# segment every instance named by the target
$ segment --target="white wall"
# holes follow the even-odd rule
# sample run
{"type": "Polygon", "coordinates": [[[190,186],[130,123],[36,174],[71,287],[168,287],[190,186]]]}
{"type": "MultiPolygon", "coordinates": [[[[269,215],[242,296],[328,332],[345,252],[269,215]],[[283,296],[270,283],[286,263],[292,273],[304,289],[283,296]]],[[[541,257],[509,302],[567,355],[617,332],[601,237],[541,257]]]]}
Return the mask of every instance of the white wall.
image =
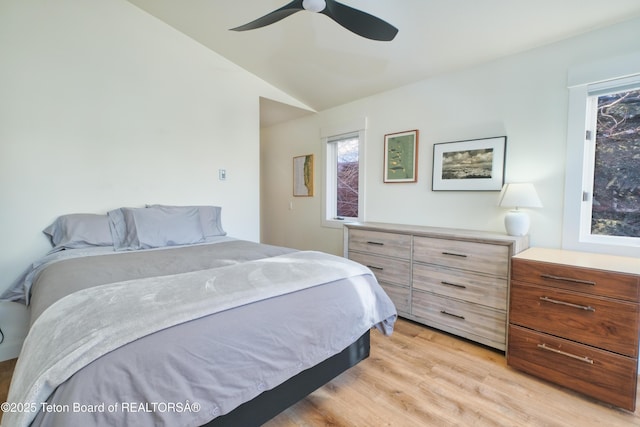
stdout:
{"type": "MultiPolygon", "coordinates": [[[[294,199],[294,210],[289,210],[292,156],[309,153],[322,154],[319,128],[365,116],[368,120],[366,147],[366,220],[486,230],[502,232],[504,210],[496,207],[498,192],[431,192],[431,180],[433,144],[461,140],[508,135],[505,180],[534,182],[545,208],[531,210],[531,244],[536,246],[561,247],[564,177],[566,160],[567,108],[568,103],[567,72],[574,65],[640,50],[640,19],[585,34],[575,38],[454,73],[450,73],[322,112],[315,115],[262,130],[262,185],[281,185],[268,188],[262,201],[263,217],[262,238],[264,242],[302,248],[314,248],[342,254],[342,234],[338,231],[320,227],[321,193],[310,199],[294,199]],[[383,140],[385,134],[413,129],[420,130],[418,182],[414,184],[382,184],[383,140]]],[[[316,182],[322,181],[321,166],[316,167],[316,182]]]]}
{"type": "MultiPolygon", "coordinates": [[[[3,0],[0,4],[0,160],[0,293],[34,260],[51,249],[41,231],[59,215],[74,212],[102,212],[122,206],[141,206],[146,203],[211,204],[223,206],[223,225],[230,235],[251,240],[259,240],[259,96],[264,96],[284,102],[293,100],[284,94],[125,1],[48,0],[3,0]],[[227,169],[228,181],[218,181],[218,168],[227,169]]],[[[0,347],[0,361],[17,355],[25,331],[26,309],[17,303],[0,303],[0,326],[7,337],[0,347]]]]}

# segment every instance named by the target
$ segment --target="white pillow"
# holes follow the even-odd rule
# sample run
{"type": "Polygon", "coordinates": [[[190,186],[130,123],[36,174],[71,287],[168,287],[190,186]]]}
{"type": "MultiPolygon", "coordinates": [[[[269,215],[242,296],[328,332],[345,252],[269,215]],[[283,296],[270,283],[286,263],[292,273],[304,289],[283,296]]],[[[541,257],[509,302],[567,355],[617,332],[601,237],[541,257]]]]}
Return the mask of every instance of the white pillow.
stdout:
{"type": "Polygon", "coordinates": [[[219,236],[225,236],[227,233],[223,229],[221,223],[221,207],[215,206],[183,206],[161,205],[147,205],[147,207],[162,207],[171,210],[179,211],[196,207],[199,211],[202,229],[205,239],[215,238],[219,236]]]}
{"type": "Polygon", "coordinates": [[[205,240],[201,224],[199,211],[197,207],[178,210],[157,206],[148,208],[121,208],[108,212],[115,250],[134,250],[200,243],[205,240]]]}
{"type": "Polygon", "coordinates": [[[65,249],[72,249],[96,246],[112,246],[113,242],[112,235],[110,231],[109,219],[106,215],[77,213],[59,216],[53,223],[42,231],[49,237],[53,247],[52,252],[54,252],[65,249]]]}

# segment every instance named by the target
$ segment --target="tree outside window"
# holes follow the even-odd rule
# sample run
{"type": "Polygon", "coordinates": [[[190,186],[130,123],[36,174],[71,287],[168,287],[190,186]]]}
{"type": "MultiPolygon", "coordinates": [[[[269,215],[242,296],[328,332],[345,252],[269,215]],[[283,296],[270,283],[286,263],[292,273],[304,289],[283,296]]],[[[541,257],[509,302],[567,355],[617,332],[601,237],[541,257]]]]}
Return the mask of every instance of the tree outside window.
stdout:
{"type": "Polygon", "coordinates": [[[337,200],[337,217],[348,218],[358,218],[359,186],[359,142],[358,138],[352,138],[343,140],[337,142],[337,186],[336,190],[337,200]]]}
{"type": "Polygon", "coordinates": [[[593,184],[591,206],[591,235],[640,237],[640,87],[634,89],[594,96],[592,103],[595,107],[596,136],[593,169],[593,184]]]}

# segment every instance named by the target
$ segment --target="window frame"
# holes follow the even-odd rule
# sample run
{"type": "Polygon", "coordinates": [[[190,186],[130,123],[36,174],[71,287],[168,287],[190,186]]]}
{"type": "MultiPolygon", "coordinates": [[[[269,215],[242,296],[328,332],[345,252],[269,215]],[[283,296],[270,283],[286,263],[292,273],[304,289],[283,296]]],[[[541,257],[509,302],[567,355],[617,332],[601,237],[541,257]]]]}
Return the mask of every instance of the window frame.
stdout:
{"type": "Polygon", "coordinates": [[[594,95],[627,87],[632,83],[640,82],[640,54],[627,56],[578,66],[569,70],[569,91],[566,165],[562,245],[564,249],[640,257],[640,237],[610,236],[591,235],[591,200],[586,200],[585,193],[589,194],[588,199],[592,198],[593,185],[595,142],[595,119],[593,101],[594,95]],[[587,138],[587,131],[591,131],[592,139],[587,138]]]}
{"type": "Polygon", "coordinates": [[[587,109],[587,122],[585,140],[585,164],[583,172],[583,193],[581,209],[581,219],[580,240],[585,242],[627,246],[633,246],[640,245],[640,237],[602,235],[592,234],[592,222],[594,193],[595,169],[597,122],[598,96],[619,92],[631,89],[640,90],[640,76],[630,78],[618,79],[598,84],[588,85],[586,105],[587,109]]]}
{"type": "Polygon", "coordinates": [[[348,132],[343,132],[338,134],[323,136],[322,140],[324,157],[325,171],[323,195],[322,226],[333,228],[342,228],[345,223],[356,222],[364,222],[365,176],[365,157],[364,153],[365,147],[365,129],[361,129],[348,132]],[[333,143],[342,139],[351,138],[357,136],[358,140],[358,218],[337,218],[335,214],[337,210],[337,145],[333,143]]]}

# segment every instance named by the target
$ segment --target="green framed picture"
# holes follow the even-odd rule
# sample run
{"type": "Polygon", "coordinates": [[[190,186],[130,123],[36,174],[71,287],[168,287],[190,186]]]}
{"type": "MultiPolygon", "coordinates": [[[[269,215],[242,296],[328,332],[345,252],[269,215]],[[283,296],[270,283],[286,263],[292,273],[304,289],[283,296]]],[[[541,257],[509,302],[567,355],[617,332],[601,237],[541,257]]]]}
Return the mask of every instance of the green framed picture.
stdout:
{"type": "Polygon", "coordinates": [[[384,183],[396,183],[417,182],[418,133],[418,129],[408,131],[400,132],[385,135],[384,142],[384,183]]]}

